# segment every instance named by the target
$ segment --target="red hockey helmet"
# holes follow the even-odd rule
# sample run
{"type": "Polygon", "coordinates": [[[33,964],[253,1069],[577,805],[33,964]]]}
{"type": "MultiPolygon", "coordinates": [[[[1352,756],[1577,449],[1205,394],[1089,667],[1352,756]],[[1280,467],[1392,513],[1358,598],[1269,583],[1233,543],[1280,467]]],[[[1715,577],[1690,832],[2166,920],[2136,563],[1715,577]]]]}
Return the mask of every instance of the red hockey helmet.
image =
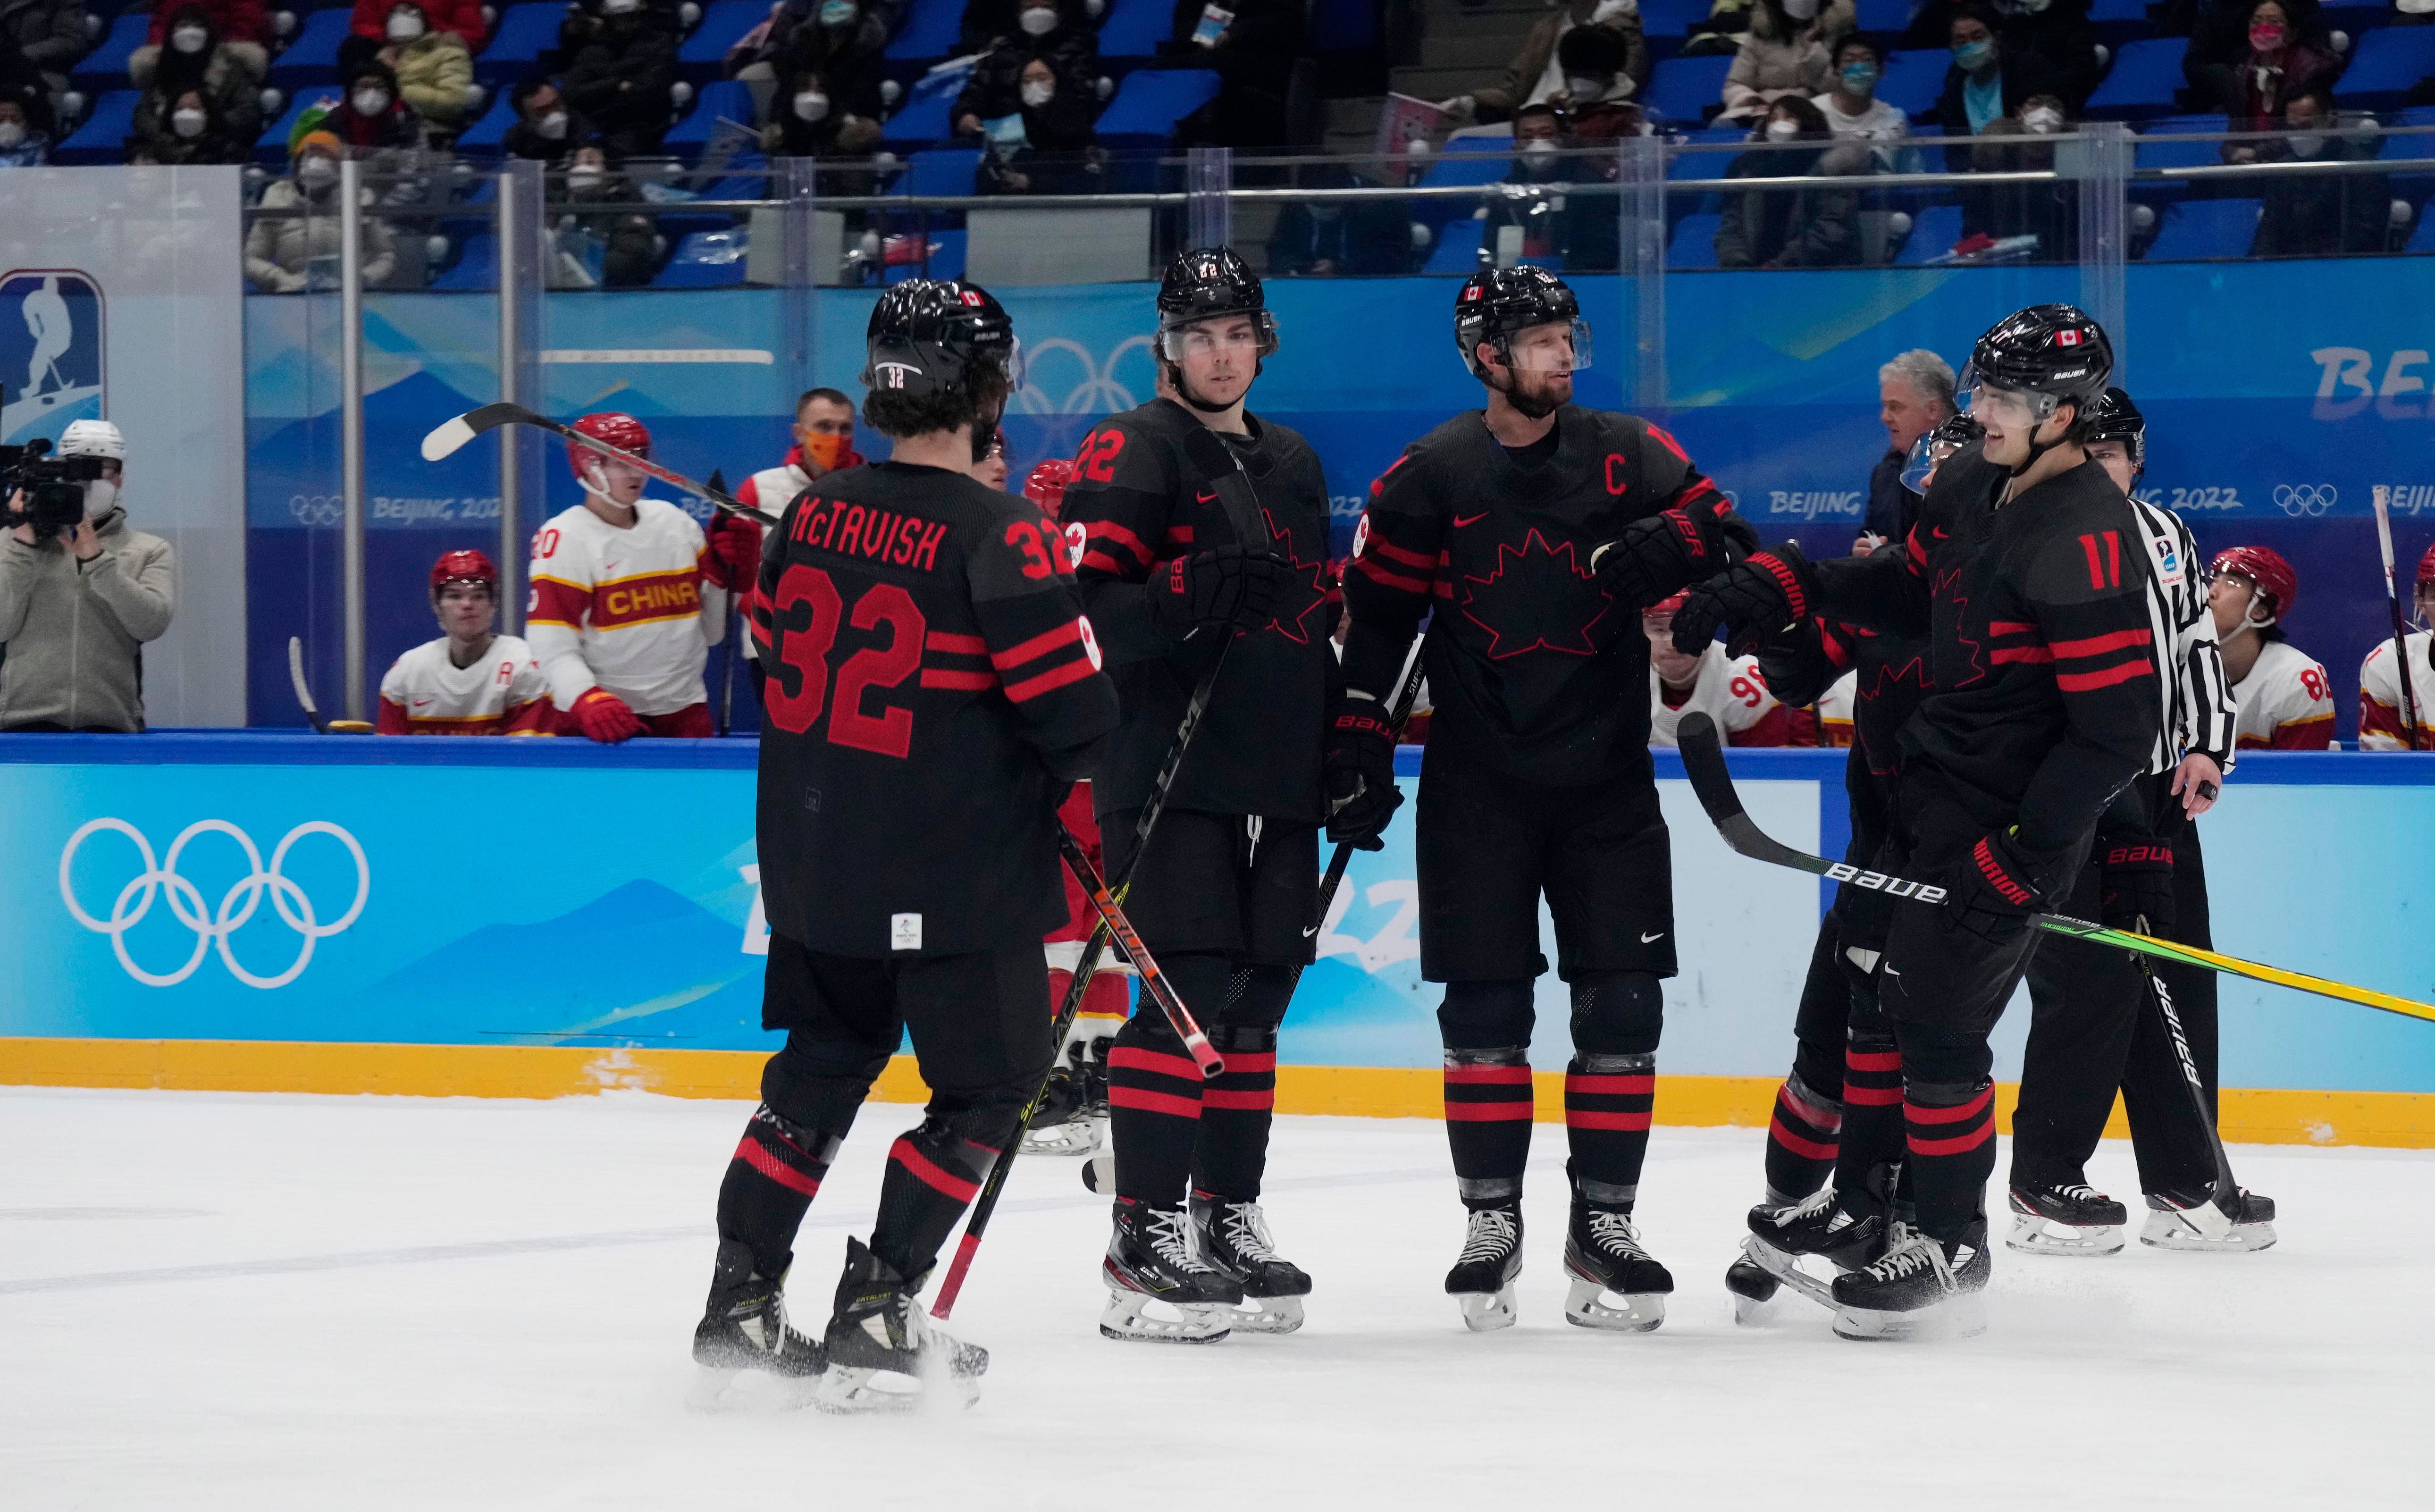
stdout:
{"type": "Polygon", "coordinates": [[[2430,544],[2427,550],[2422,557],[2418,564],[2415,580],[2417,588],[2423,590],[2435,583],[2435,544],[2430,544]]]}
{"type": "MultiPolygon", "coordinates": [[[[620,412],[599,412],[578,419],[570,428],[582,435],[637,455],[649,456],[651,439],[648,429],[632,416],[620,412]]],[[[606,459],[571,441],[568,449],[571,468],[579,481],[584,479],[591,465],[606,459]]]]}
{"type": "Polygon", "coordinates": [[[2220,573],[2231,573],[2248,578],[2266,600],[2269,615],[2261,623],[2272,623],[2288,616],[2297,596],[2296,574],[2287,559],[2274,550],[2261,546],[2236,546],[2219,551],[2209,563],[2209,578],[2220,573]]]}
{"type": "Polygon", "coordinates": [[[1671,616],[1687,601],[1688,590],[1684,589],[1644,608],[1643,616],[1663,614],[1671,616]]]}
{"type": "MultiPolygon", "coordinates": [[[[1026,478],[1023,488],[1024,496],[1038,506],[1053,519],[1062,519],[1062,507],[1065,490],[1076,473],[1076,464],[1072,459],[1051,458],[1037,464],[1026,478]]],[[[2430,559],[2435,559],[2435,553],[2430,553],[2430,559]]]]}
{"type": "Polygon", "coordinates": [[[430,589],[435,598],[443,588],[452,583],[462,582],[480,583],[496,595],[499,575],[493,561],[481,550],[468,549],[446,552],[439,558],[430,575],[430,589]]]}

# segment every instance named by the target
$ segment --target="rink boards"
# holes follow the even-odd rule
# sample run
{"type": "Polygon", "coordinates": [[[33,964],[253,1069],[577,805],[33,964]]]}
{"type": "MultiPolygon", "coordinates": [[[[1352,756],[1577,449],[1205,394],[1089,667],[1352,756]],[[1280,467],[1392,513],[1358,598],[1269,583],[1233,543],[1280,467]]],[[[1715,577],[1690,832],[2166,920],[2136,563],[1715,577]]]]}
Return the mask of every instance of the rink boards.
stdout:
{"type": "MultiPolygon", "coordinates": [[[[751,1097],[773,1037],[758,1028],[763,929],[752,836],[753,742],[405,741],[235,732],[142,737],[0,737],[12,816],[0,845],[0,1083],[532,1096],[627,1088],[684,1095],[751,1097]]],[[[2204,833],[2219,950],[2421,999],[2435,999],[2435,934],[2425,919],[2423,835],[2435,833],[2435,757],[2257,754],[2245,758],[2204,833]]],[[[1815,880],[1732,856],[1700,816],[1672,752],[1658,752],[1660,788],[1673,833],[1681,975],[1668,983],[1658,1119],[1674,1124],[1762,1124],[1791,1047],[1789,1024],[1823,898],[1815,880]]],[[[1280,1108],[1287,1111],[1437,1116],[1436,988],[1420,981],[1408,804],[1377,853],[1357,855],[1297,996],[1280,1051],[1280,1108]]],[[[2226,1136],[2254,1141],[2435,1145],[2435,1026],[2230,979],[2222,992],[2226,1136]]],[[[1841,751],[1747,751],[1732,757],[1752,814],[1785,842],[1833,855],[1844,842],[1841,751]]],[[[1542,980],[1538,1072],[1560,1073],[1567,1053],[1563,988],[1542,980]]],[[[2016,1075],[2028,1011],[2019,1000],[1998,1034],[1998,1075],[2016,1075]]],[[[901,1058],[880,1094],[918,1098],[919,1083],[901,1058]]],[[[1538,1099],[1541,1117],[1561,1117],[1553,1085],[1538,1099]]]]}

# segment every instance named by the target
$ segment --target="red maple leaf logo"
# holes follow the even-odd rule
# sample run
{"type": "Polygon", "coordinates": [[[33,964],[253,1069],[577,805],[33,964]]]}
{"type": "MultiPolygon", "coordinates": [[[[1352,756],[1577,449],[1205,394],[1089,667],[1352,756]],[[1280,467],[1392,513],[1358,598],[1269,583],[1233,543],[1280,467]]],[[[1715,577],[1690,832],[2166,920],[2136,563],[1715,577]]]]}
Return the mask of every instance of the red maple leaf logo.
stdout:
{"type": "Polygon", "coordinates": [[[1464,576],[1458,609],[1490,636],[1486,656],[1501,660],[1537,649],[1580,656],[1595,655],[1601,649],[1592,633],[1615,608],[1610,594],[1591,587],[1592,574],[1578,558],[1573,541],[1554,547],[1533,527],[1518,545],[1498,543],[1494,567],[1486,577],[1464,576]]]}
{"type": "Polygon", "coordinates": [[[1937,573],[1932,593],[1937,600],[1951,603],[1956,644],[1966,651],[1968,676],[1953,679],[1951,685],[1955,687],[1967,686],[1984,679],[1988,675],[1980,642],[1964,632],[1962,627],[1968,623],[1970,601],[1962,587],[1963,573],[1959,567],[1937,573]]]}
{"type": "MultiPolygon", "coordinates": [[[[1294,564],[1298,579],[1284,595],[1280,610],[1267,627],[1298,644],[1308,644],[1313,629],[1306,622],[1321,607],[1341,603],[1341,592],[1333,563],[1322,554],[1317,560],[1303,561],[1295,548],[1291,526],[1281,528],[1265,504],[1260,510],[1273,548],[1294,564]],[[1307,587],[1299,578],[1306,573],[1307,587]]],[[[1324,620],[1321,634],[1332,633],[1335,616],[1329,615],[1324,620]]]]}

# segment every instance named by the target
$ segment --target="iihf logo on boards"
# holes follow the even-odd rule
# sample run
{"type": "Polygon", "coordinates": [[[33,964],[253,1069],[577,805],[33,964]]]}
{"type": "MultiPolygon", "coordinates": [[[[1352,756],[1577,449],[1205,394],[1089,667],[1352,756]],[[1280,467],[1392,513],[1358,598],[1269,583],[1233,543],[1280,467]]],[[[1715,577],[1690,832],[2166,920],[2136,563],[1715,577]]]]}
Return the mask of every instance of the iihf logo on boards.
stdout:
{"type": "Polygon", "coordinates": [[[29,268],[0,274],[0,444],[15,444],[38,437],[54,439],[74,420],[104,418],[104,300],[99,280],[78,269],[29,268]]]}

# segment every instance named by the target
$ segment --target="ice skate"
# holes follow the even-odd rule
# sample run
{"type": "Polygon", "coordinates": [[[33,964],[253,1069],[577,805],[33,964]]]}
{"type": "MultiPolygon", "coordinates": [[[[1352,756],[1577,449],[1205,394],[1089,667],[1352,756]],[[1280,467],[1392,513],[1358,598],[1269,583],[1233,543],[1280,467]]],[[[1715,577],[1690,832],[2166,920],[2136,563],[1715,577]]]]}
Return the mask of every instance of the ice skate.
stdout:
{"type": "Polygon", "coordinates": [[[1671,1275],[1647,1251],[1628,1212],[1575,1202],[1566,1238],[1564,1263],[1571,1283],[1564,1306],[1565,1321],[1580,1327],[1632,1332],[1650,1332],[1664,1322],[1667,1297],[1674,1290],[1671,1275]]]}
{"type": "Polygon", "coordinates": [[[977,1378],[987,1369],[987,1351],[934,1330],[918,1302],[917,1287],[858,1240],[849,1238],[845,1264],[824,1341],[829,1367],[814,1394],[814,1404],[826,1413],[844,1414],[914,1410],[939,1389],[967,1406],[977,1398],[977,1378]]]}
{"type": "Polygon", "coordinates": [[[1464,1245],[1445,1281],[1445,1291],[1459,1300],[1466,1328],[1474,1332],[1488,1332],[1511,1327],[1515,1320],[1514,1280],[1522,1270],[1522,1220],[1518,1204],[1470,1211],[1464,1245]]]}
{"type": "Polygon", "coordinates": [[[1283,1334],[1297,1331],[1304,1320],[1303,1298],[1312,1290],[1309,1275],[1277,1254],[1261,1208],[1256,1202],[1232,1202],[1196,1191],[1187,1205],[1197,1256],[1208,1266],[1241,1288],[1245,1304],[1233,1314],[1232,1328],[1249,1332],[1283,1334]]]}
{"type": "Polygon", "coordinates": [[[2009,1201],[2014,1217],[2005,1241],[2006,1247],[2029,1254],[2094,1258],[2118,1254],[2124,1246],[2128,1214],[2124,1205],[2081,1182],[2063,1184],[2012,1185],[2009,1201]]]}
{"type": "Polygon", "coordinates": [[[1743,1325],[1754,1325],[1770,1321],[1775,1314],[1774,1304],[1783,1282],[1746,1253],[1736,1258],[1725,1274],[1724,1284],[1734,1298],[1735,1322],[1743,1325]]]}
{"type": "Polygon", "coordinates": [[[1820,1256],[1847,1270],[1871,1259],[1885,1231],[1885,1204],[1880,1192],[1885,1184],[1882,1173],[1873,1177],[1869,1188],[1846,1202],[1831,1184],[1797,1203],[1776,1208],[1764,1203],[1751,1209],[1747,1221],[1751,1235],[1764,1246],[1785,1257],[1820,1256]]]}
{"type": "Polygon", "coordinates": [[[1898,1220],[1890,1226],[1887,1249],[1874,1263],[1837,1278],[1832,1289],[1837,1311],[1833,1326],[1838,1336],[1861,1341],[1955,1338],[1974,1336],[1986,1329],[1982,1295],[1993,1269],[1982,1221],[1951,1247],[1898,1220]]]}
{"type": "Polygon", "coordinates": [[[1122,1021],[1095,1015],[1078,1018],[1048,1078],[1046,1096],[1024,1134],[1020,1151],[1026,1155],[1089,1157],[1105,1147],[1109,1118],[1107,1099],[1106,1055],[1122,1021]]]}
{"type": "Polygon", "coordinates": [[[687,1401],[699,1410],[717,1410],[735,1404],[739,1374],[751,1370],[775,1379],[787,1404],[799,1405],[826,1366],[823,1347],[786,1325],[783,1296],[785,1276],[769,1279],[756,1273],[750,1246],[733,1239],[719,1244],[706,1311],[694,1334],[693,1354],[699,1367],[698,1379],[687,1401]]]}
{"type": "Polygon", "coordinates": [[[1102,1268],[1111,1297],[1098,1322],[1101,1335],[1114,1340],[1206,1344],[1225,1340],[1235,1323],[1234,1312],[1245,1299],[1241,1285],[1195,1256],[1184,1211],[1152,1207],[1121,1197],[1115,1203],[1114,1230],[1102,1268]]]}
{"type": "Polygon", "coordinates": [[[2273,1200],[2243,1191],[2239,1192],[2238,1210],[2228,1222],[2209,1194],[2149,1194],[2146,1200],[2150,1211],[2139,1239],[2145,1246],[2196,1253],[2238,1253],[2258,1251],[2272,1246],[2278,1239],[2273,1224],[2276,1211],[2273,1200]]]}

